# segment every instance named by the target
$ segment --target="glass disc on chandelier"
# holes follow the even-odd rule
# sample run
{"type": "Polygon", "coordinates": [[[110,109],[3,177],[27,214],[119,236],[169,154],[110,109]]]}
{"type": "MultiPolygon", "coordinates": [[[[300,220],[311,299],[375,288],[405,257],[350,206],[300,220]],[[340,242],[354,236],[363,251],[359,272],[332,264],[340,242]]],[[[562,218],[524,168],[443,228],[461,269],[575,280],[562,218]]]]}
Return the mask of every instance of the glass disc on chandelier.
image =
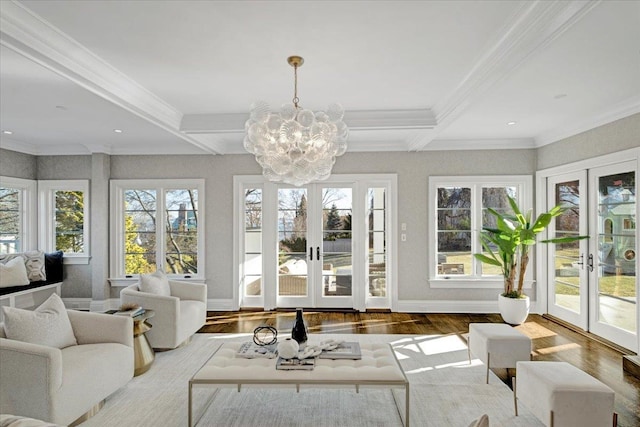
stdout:
{"type": "Polygon", "coordinates": [[[278,112],[271,112],[269,104],[263,101],[259,101],[251,105],[250,117],[245,124],[246,134],[244,140],[244,148],[255,156],[257,161],[263,169],[263,174],[269,181],[289,183],[299,187],[312,181],[325,180],[330,176],[336,157],[344,154],[347,148],[348,128],[343,121],[344,109],[338,104],[331,104],[326,111],[313,112],[300,106],[297,94],[297,70],[304,62],[303,58],[298,56],[290,56],[287,61],[294,69],[294,97],[291,104],[284,104],[278,112]]]}

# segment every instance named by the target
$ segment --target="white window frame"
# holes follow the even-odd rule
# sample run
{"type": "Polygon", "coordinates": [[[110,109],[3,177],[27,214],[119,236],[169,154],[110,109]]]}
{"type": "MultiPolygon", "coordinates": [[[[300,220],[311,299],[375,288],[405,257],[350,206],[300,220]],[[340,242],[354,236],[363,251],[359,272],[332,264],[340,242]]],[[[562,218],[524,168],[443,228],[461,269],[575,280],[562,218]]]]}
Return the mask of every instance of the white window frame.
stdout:
{"type": "Polygon", "coordinates": [[[124,274],[124,226],[125,220],[123,207],[125,203],[123,191],[133,189],[152,189],[157,191],[156,224],[163,224],[156,229],[156,246],[157,250],[156,263],[156,268],[163,269],[164,265],[165,239],[164,227],[166,211],[165,198],[165,192],[169,190],[198,189],[198,215],[199,219],[197,236],[198,242],[198,273],[194,275],[174,274],[166,274],[171,279],[184,281],[203,282],[206,276],[205,271],[206,260],[205,253],[205,179],[138,179],[136,180],[110,180],[110,198],[111,212],[110,225],[111,229],[110,236],[110,281],[113,286],[126,286],[137,281],[139,274],[129,275],[124,274]]]}
{"type": "Polygon", "coordinates": [[[37,196],[37,180],[32,180],[19,178],[0,176],[0,187],[15,188],[20,190],[20,196],[19,201],[20,209],[19,240],[21,244],[18,252],[22,252],[30,250],[34,250],[38,248],[38,223],[37,219],[38,215],[37,196]]]}
{"type": "Polygon", "coordinates": [[[65,252],[63,259],[64,264],[88,264],[90,259],[90,205],[89,184],[89,180],[38,180],[39,234],[39,247],[47,252],[53,252],[57,250],[56,245],[56,230],[55,195],[56,191],[82,191],[84,195],[84,211],[83,236],[84,248],[83,252],[77,253],[73,253],[65,252]]]}
{"type": "MultiPolygon", "coordinates": [[[[428,249],[429,283],[431,288],[452,288],[503,289],[503,279],[501,275],[480,275],[480,262],[472,258],[472,270],[470,274],[460,275],[437,275],[437,188],[442,187],[467,187],[471,189],[471,225],[472,241],[471,250],[472,254],[481,252],[482,248],[478,236],[482,226],[482,187],[493,187],[512,186],[517,187],[518,204],[524,212],[532,208],[532,192],[533,178],[529,175],[494,175],[490,176],[429,176],[429,186],[428,207],[429,222],[428,249]]],[[[525,279],[525,288],[531,288],[534,282],[531,278],[531,269],[527,273],[525,279]]]]}

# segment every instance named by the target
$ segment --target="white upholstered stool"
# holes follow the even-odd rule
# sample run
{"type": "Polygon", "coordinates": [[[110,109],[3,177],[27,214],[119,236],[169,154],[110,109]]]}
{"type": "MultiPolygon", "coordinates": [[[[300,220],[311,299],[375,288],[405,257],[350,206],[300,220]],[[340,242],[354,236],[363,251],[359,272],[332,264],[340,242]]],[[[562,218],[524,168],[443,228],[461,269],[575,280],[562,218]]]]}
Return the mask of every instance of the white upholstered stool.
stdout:
{"type": "Polygon", "coordinates": [[[531,339],[517,330],[507,324],[487,323],[469,323],[468,347],[469,361],[471,361],[471,354],[479,358],[486,366],[486,382],[488,385],[489,379],[489,368],[516,368],[516,362],[521,361],[527,361],[531,360],[531,339]]]}
{"type": "Polygon", "coordinates": [[[617,424],[617,416],[614,412],[614,391],[604,384],[581,370],[565,362],[554,362],[537,361],[533,362],[517,362],[516,380],[514,384],[514,400],[516,415],[518,400],[523,404],[540,420],[548,426],[575,427],[605,427],[617,424]]]}

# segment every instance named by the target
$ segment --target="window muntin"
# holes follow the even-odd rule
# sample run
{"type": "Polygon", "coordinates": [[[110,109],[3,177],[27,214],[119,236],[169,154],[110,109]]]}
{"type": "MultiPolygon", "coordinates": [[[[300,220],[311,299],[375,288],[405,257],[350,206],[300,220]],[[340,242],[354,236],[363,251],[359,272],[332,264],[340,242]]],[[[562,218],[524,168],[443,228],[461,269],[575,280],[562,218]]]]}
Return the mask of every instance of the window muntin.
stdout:
{"type": "Polygon", "coordinates": [[[484,251],[478,237],[480,230],[484,227],[495,227],[495,220],[488,210],[490,208],[499,212],[511,212],[507,196],[514,197],[520,206],[529,206],[527,197],[531,183],[531,178],[527,176],[480,176],[476,177],[430,177],[431,207],[434,229],[430,240],[432,249],[435,253],[431,270],[432,280],[447,279],[452,282],[457,282],[450,279],[469,280],[493,280],[502,273],[498,267],[482,264],[472,254],[484,251]]]}
{"type": "Polygon", "coordinates": [[[112,252],[112,277],[129,277],[162,269],[168,275],[186,278],[203,276],[202,266],[198,264],[198,259],[203,259],[204,247],[203,207],[204,203],[204,180],[113,180],[112,185],[112,225],[117,231],[112,252]]]}

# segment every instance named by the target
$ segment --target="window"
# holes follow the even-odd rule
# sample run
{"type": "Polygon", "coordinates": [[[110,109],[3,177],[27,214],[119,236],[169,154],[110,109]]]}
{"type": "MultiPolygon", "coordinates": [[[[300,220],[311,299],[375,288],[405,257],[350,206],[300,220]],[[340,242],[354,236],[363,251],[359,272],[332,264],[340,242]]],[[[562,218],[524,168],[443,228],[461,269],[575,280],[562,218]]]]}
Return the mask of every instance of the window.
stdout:
{"type": "Polygon", "coordinates": [[[111,274],[113,278],[127,278],[161,269],[169,276],[184,278],[204,278],[204,268],[198,261],[204,259],[204,180],[112,180],[111,185],[112,225],[112,249],[111,274]]]}
{"type": "Polygon", "coordinates": [[[495,228],[495,218],[488,210],[492,209],[501,212],[511,212],[507,196],[515,198],[520,206],[530,206],[531,176],[476,176],[474,177],[430,177],[430,213],[434,232],[430,234],[431,261],[430,268],[432,285],[442,279],[441,285],[448,286],[452,283],[459,284],[463,281],[494,281],[501,273],[499,267],[483,264],[476,260],[473,254],[484,250],[478,238],[479,231],[484,227],[495,228]]]}
{"type": "Polygon", "coordinates": [[[387,292],[386,286],[387,278],[387,255],[386,251],[387,229],[386,218],[387,214],[386,203],[386,188],[383,187],[379,188],[367,188],[367,222],[366,227],[368,231],[368,268],[367,272],[369,289],[368,290],[370,297],[387,297],[387,292]]]}
{"type": "Polygon", "coordinates": [[[60,181],[52,181],[44,180],[38,182],[39,193],[40,225],[40,247],[49,252],[57,250],[63,251],[65,255],[65,263],[88,263],[90,246],[89,241],[89,193],[88,189],[89,185],[87,180],[60,181]]]}
{"type": "Polygon", "coordinates": [[[244,188],[244,247],[243,278],[242,278],[246,296],[258,296],[262,295],[262,230],[262,188],[244,188]]]}
{"type": "Polygon", "coordinates": [[[14,253],[37,248],[37,214],[36,181],[9,177],[0,177],[0,253],[14,253]]]}

